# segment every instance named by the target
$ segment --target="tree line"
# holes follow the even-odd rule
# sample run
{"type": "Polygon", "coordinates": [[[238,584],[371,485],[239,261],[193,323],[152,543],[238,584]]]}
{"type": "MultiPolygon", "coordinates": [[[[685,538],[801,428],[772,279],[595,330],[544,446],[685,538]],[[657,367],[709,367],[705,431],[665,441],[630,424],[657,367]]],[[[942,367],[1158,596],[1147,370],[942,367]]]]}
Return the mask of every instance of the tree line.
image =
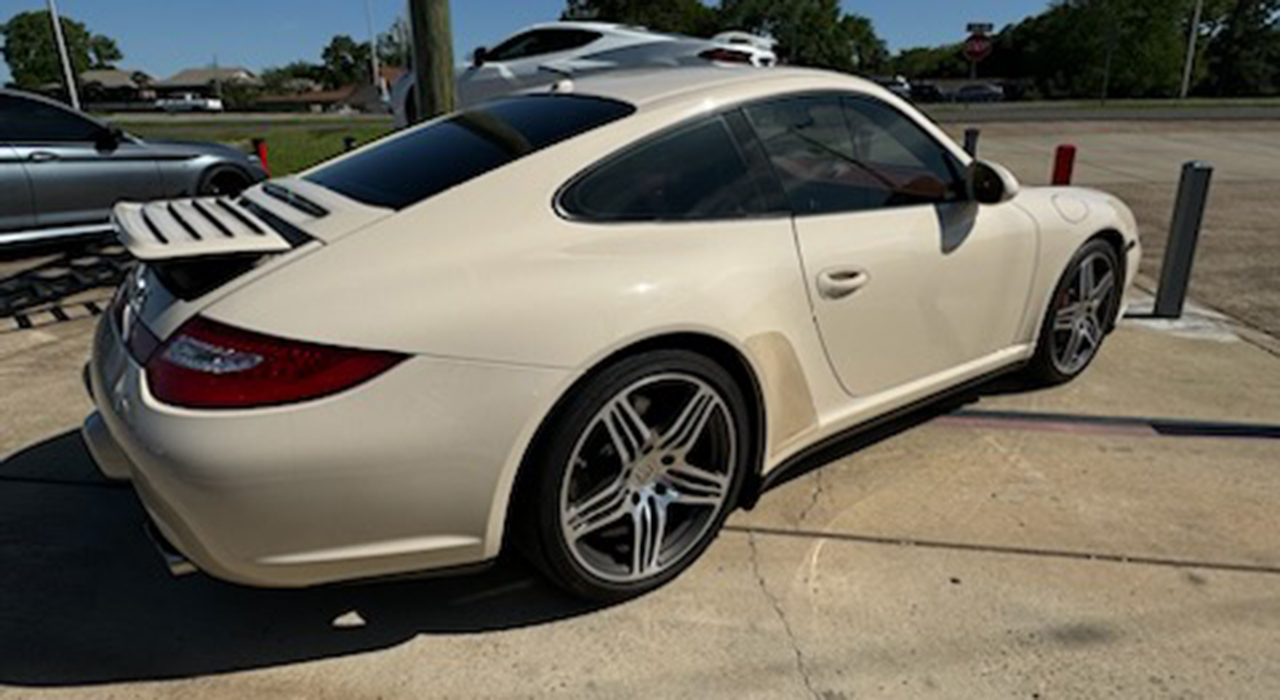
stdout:
{"type": "MultiPolygon", "coordinates": [[[[1190,32],[1198,33],[1196,70],[1192,78],[1193,94],[1216,96],[1280,95],[1280,0],[1205,0],[1200,21],[1192,28],[1195,0],[1053,0],[1044,12],[1003,28],[993,36],[995,51],[980,67],[980,75],[1003,81],[1022,97],[1052,99],[1106,96],[1141,98],[1172,97],[1178,95],[1190,32]]],[[[646,26],[653,30],[708,37],[725,30],[744,30],[775,38],[780,58],[787,63],[869,75],[902,75],[914,80],[965,78],[970,73],[961,42],[937,47],[911,48],[892,56],[869,18],[842,10],[839,0],[721,0],[713,6],[699,0],[567,0],[563,18],[613,21],[646,26]]],[[[299,61],[262,71],[265,90],[278,93],[369,82],[371,52],[376,50],[384,65],[408,66],[410,49],[409,30],[401,19],[372,44],[338,34],[321,51],[319,62],[299,61]]],[[[18,12],[0,27],[5,58],[17,87],[34,90],[62,79],[47,12],[18,12]]],[[[83,23],[61,17],[75,71],[115,67],[124,57],[114,39],[92,32],[83,23]]]]}
{"type": "MultiPolygon", "coordinates": [[[[995,51],[980,67],[980,74],[1008,82],[1026,97],[1051,99],[1108,96],[1141,98],[1172,97],[1179,93],[1196,0],[1054,0],[1042,13],[1003,28],[993,38],[995,51]]],[[[567,0],[565,19],[597,19],[639,24],[653,29],[707,37],[724,30],[741,29],[777,38],[779,55],[788,63],[870,74],[902,75],[913,80],[967,78],[970,72],[961,41],[938,47],[910,48],[891,57],[868,17],[841,11],[838,0],[723,0],[714,7],[697,0],[567,0]]],[[[1196,70],[1192,80],[1193,94],[1220,96],[1280,95],[1280,0],[1205,0],[1201,18],[1194,30],[1198,33],[1196,70]]]]}
{"type": "MultiPolygon", "coordinates": [[[[20,89],[36,91],[62,82],[62,71],[48,11],[19,12],[0,26],[0,36],[5,41],[0,51],[9,67],[13,84],[20,89]]],[[[284,66],[265,69],[261,75],[265,90],[276,92],[304,91],[318,85],[330,89],[352,84],[370,82],[372,48],[369,42],[358,41],[346,34],[334,36],[321,52],[320,62],[296,61],[284,66]]],[[[76,76],[90,69],[112,69],[118,66],[125,56],[114,39],[93,32],[83,23],[62,14],[60,19],[70,58],[76,76]]],[[[377,37],[377,49],[383,65],[408,65],[409,32],[404,20],[398,20],[390,29],[377,37]]]]}
{"type": "MultiPolygon", "coordinates": [[[[1049,99],[1095,97],[1161,98],[1179,95],[1196,0],[1058,0],[1044,12],[1008,26],[994,36],[994,52],[980,67],[981,74],[1012,82],[1030,98],[1049,99]]],[[[1191,84],[1193,94],[1209,96],[1266,96],[1280,94],[1280,0],[1204,0],[1200,23],[1193,28],[1197,35],[1197,54],[1191,84]]],[[[947,46],[906,50],[895,56],[893,70],[910,78],[962,78],[970,73],[960,43],[947,46]]]]}

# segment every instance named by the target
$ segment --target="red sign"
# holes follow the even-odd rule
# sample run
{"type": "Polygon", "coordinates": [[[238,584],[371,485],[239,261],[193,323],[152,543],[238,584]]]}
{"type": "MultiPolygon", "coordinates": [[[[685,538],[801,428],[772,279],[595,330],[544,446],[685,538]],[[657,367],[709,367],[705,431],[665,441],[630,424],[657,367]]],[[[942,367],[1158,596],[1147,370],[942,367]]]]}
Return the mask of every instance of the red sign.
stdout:
{"type": "Polygon", "coordinates": [[[966,41],[964,45],[964,54],[969,61],[975,63],[980,62],[986,58],[991,54],[994,47],[992,39],[985,34],[973,34],[966,41]]]}

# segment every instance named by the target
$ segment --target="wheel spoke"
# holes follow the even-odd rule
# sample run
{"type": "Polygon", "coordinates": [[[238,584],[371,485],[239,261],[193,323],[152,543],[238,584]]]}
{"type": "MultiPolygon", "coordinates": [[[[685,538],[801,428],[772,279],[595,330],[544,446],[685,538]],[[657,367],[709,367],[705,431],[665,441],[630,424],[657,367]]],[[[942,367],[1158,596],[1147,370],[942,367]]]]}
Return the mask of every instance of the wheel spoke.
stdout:
{"type": "Polygon", "coordinates": [[[1093,263],[1093,258],[1085,260],[1081,265],[1078,280],[1079,284],[1078,291],[1080,301],[1084,302],[1090,299],[1095,287],[1095,279],[1093,263]]]}
{"type": "Polygon", "coordinates": [[[1113,271],[1108,271],[1097,283],[1090,293],[1089,300],[1094,309],[1098,309],[1105,303],[1112,291],[1115,285],[1115,275],[1113,271]]]}
{"type": "Polygon", "coordinates": [[[660,447],[675,452],[686,452],[696,444],[714,410],[719,404],[719,400],[714,393],[705,388],[700,388],[687,403],[671,426],[665,433],[660,441],[660,447]]]}
{"type": "Polygon", "coordinates": [[[1058,310],[1055,315],[1054,328],[1055,331],[1065,331],[1072,330],[1080,310],[1080,303],[1069,305],[1058,310]]]}
{"type": "Polygon", "coordinates": [[[712,472],[686,463],[680,463],[669,469],[662,479],[671,488],[673,501],[686,505],[695,505],[718,506],[725,497],[729,481],[726,475],[712,472]]]}
{"type": "Polygon", "coordinates": [[[647,495],[631,510],[633,522],[633,539],[631,573],[635,576],[644,576],[657,569],[665,535],[666,519],[666,504],[655,495],[647,495]]]}
{"type": "Polygon", "coordinates": [[[1073,331],[1064,353],[1063,362],[1068,365],[1074,365],[1079,355],[1084,337],[1084,333],[1078,325],[1073,331]]]}
{"type": "Polygon", "coordinates": [[[1101,343],[1100,325],[1095,318],[1091,317],[1083,323],[1080,332],[1082,340],[1088,342],[1088,348],[1091,352],[1097,349],[1101,343]]]}
{"type": "Polygon", "coordinates": [[[624,478],[620,477],[579,505],[572,507],[565,517],[565,523],[574,540],[579,539],[617,521],[630,512],[629,491],[626,487],[624,478]]]}
{"type": "Polygon", "coordinates": [[[608,406],[602,418],[615,450],[625,467],[637,460],[651,440],[652,432],[632,406],[627,396],[623,394],[615,398],[608,406]]]}

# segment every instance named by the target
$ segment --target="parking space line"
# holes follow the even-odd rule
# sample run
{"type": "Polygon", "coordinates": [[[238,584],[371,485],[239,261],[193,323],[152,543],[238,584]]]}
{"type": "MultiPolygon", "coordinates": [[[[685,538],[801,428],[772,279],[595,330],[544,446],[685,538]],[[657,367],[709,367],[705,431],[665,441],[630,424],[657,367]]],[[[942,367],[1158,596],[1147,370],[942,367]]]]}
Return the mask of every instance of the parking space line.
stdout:
{"type": "Polygon", "coordinates": [[[1280,575],[1280,566],[1223,562],[1212,562],[1148,556],[1099,553],[1041,548],[911,539],[841,533],[783,529],[768,527],[725,525],[722,531],[740,534],[810,539],[823,539],[845,541],[863,544],[986,553],[1151,566],[1185,569],[1196,569],[1274,575],[1280,575]]]}
{"type": "Polygon", "coordinates": [[[1100,434],[1134,437],[1161,437],[1280,440],[1280,425],[1143,417],[1107,416],[1010,411],[966,409],[938,418],[935,422],[942,425],[1048,432],[1100,434]]]}

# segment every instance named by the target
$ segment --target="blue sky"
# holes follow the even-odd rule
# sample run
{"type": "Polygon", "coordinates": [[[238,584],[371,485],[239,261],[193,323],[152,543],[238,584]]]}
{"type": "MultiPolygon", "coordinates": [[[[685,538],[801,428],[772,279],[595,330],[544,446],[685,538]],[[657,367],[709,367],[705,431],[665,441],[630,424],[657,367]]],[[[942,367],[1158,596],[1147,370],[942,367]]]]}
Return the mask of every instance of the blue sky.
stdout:
{"type": "MultiPolygon", "coordinates": [[[[363,39],[367,34],[363,0],[57,0],[60,11],[117,40],[126,57],[121,67],[143,70],[158,77],[166,77],[183,68],[210,65],[216,53],[220,65],[241,65],[255,70],[297,59],[318,60],[320,51],[333,34],[346,33],[363,39]]],[[[960,40],[969,21],[990,21],[1000,26],[1038,12],[1049,3],[1045,0],[844,0],[845,9],[869,16],[892,49],[960,40]]],[[[456,51],[460,56],[479,45],[492,46],[498,39],[527,24],[557,18],[564,5],[563,0],[452,0],[456,51]]],[[[405,0],[371,0],[375,29],[384,30],[405,9],[405,0]]],[[[0,0],[0,22],[24,10],[45,8],[45,0],[0,0]]],[[[7,67],[0,60],[0,84],[9,78],[7,67]]]]}

